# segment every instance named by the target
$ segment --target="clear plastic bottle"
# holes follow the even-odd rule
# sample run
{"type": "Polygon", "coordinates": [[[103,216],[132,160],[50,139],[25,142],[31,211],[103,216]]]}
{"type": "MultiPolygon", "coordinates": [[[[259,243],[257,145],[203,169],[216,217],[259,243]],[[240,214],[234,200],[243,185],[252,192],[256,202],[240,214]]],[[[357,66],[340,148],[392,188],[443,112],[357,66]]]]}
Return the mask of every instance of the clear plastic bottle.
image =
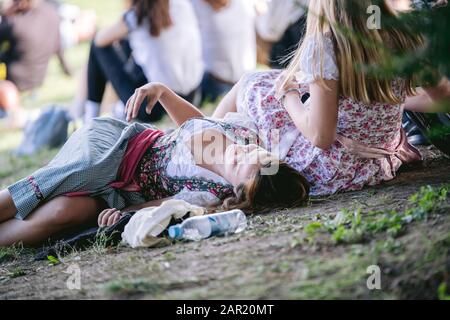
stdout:
{"type": "Polygon", "coordinates": [[[240,210],[233,210],[231,211],[189,218],[180,224],[169,227],[169,237],[173,239],[180,240],[184,239],[185,240],[197,241],[211,237],[216,236],[239,233],[243,231],[247,228],[247,219],[244,213],[240,210]]]}

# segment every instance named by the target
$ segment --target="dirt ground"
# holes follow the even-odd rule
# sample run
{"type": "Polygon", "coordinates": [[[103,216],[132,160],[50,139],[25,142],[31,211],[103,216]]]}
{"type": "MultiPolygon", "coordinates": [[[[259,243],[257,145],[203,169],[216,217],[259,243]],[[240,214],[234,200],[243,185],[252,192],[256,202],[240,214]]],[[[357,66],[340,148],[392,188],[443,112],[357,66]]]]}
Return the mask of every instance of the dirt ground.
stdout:
{"type": "Polygon", "coordinates": [[[450,263],[450,198],[436,195],[442,186],[450,186],[450,161],[434,149],[423,148],[427,156],[423,166],[403,170],[395,180],[377,187],[320,199],[313,199],[307,207],[251,217],[248,229],[242,234],[221,238],[215,238],[195,243],[178,243],[158,249],[132,249],[121,246],[106,249],[99,241],[88,251],[73,253],[56,261],[34,262],[32,250],[17,248],[0,251],[0,299],[242,299],[374,299],[423,298],[427,299],[448,298],[450,263]],[[341,212],[361,212],[359,220],[347,223],[330,233],[326,226],[341,212]],[[380,289],[370,290],[367,285],[370,275],[370,266],[380,267],[380,289]],[[401,213],[420,208],[426,208],[426,214],[412,220],[401,213]],[[409,199],[427,185],[432,187],[426,195],[421,194],[416,201],[409,199]],[[74,289],[71,282],[78,271],[81,287],[74,289]]]}

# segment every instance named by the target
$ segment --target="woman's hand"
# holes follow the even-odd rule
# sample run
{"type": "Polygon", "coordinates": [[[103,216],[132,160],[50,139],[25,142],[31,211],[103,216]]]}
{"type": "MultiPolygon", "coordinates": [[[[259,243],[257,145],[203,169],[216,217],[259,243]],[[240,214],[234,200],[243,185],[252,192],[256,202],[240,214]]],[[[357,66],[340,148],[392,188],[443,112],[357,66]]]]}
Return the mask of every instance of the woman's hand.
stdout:
{"type": "Polygon", "coordinates": [[[122,217],[122,213],[121,211],[114,208],[110,209],[107,209],[101,212],[98,218],[98,223],[99,227],[108,227],[113,225],[118,222],[121,218],[122,217]]]}
{"type": "Polygon", "coordinates": [[[147,98],[147,105],[146,110],[147,114],[151,114],[153,108],[160,99],[164,92],[164,85],[157,83],[150,83],[137,89],[127,102],[125,111],[127,115],[126,120],[130,121],[138,116],[139,111],[144,100],[147,98]]]}
{"type": "Polygon", "coordinates": [[[285,92],[291,89],[295,89],[297,90],[299,89],[299,85],[295,78],[296,77],[292,77],[286,81],[285,82],[285,77],[284,73],[281,73],[279,77],[276,80],[275,86],[276,90],[276,98],[279,99],[285,94],[285,92]]]}

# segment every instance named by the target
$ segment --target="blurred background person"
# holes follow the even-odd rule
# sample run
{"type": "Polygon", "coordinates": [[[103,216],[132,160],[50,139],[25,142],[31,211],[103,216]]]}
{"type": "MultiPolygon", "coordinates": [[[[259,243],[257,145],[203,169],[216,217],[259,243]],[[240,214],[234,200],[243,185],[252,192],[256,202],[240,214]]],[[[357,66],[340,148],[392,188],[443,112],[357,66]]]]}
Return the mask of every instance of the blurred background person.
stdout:
{"type": "Polygon", "coordinates": [[[14,0],[5,2],[2,12],[2,15],[12,27],[12,33],[16,46],[16,52],[18,55],[14,59],[5,62],[6,66],[6,78],[12,82],[17,87],[19,91],[27,91],[35,89],[41,86],[47,72],[49,62],[52,56],[56,54],[61,54],[60,47],[60,35],[59,31],[60,21],[59,16],[54,6],[45,1],[39,0],[14,0]]]}
{"type": "Polygon", "coordinates": [[[10,81],[7,80],[7,65],[18,59],[19,55],[17,51],[17,44],[13,32],[11,24],[0,16],[0,119],[5,117],[19,107],[19,93],[16,85],[10,81]]]}
{"type": "Polygon", "coordinates": [[[257,32],[262,39],[270,43],[268,64],[272,68],[278,69],[286,67],[291,60],[286,58],[297,49],[297,47],[304,35],[306,28],[307,9],[309,0],[266,0],[266,6],[260,7],[262,12],[257,21],[257,32]]]}
{"type": "Polygon", "coordinates": [[[51,58],[56,55],[65,74],[71,76],[71,70],[64,56],[64,51],[83,41],[92,40],[95,33],[96,15],[92,10],[84,11],[77,6],[67,4],[54,0],[9,0],[1,2],[0,39],[0,81],[8,80],[8,82],[0,83],[0,95],[3,101],[9,101],[0,105],[0,116],[10,115],[9,125],[20,127],[26,123],[29,115],[19,108],[20,104],[20,97],[19,92],[32,92],[41,87],[45,80],[51,58]]]}
{"type": "MultiPolygon", "coordinates": [[[[200,87],[203,71],[200,34],[195,14],[190,2],[185,0],[133,0],[132,9],[126,12],[121,19],[111,26],[99,31],[91,48],[87,72],[88,94],[85,106],[85,121],[99,115],[100,107],[107,82],[110,81],[121,101],[122,110],[115,110],[115,116],[124,118],[124,105],[137,88],[149,82],[159,82],[164,84],[188,101],[193,102],[200,87]]],[[[138,115],[138,120],[145,122],[153,122],[161,119],[164,114],[162,106],[158,105],[153,109],[152,114],[148,115],[145,111],[145,101],[138,115]]]]}
{"type": "Polygon", "coordinates": [[[95,11],[91,10],[83,10],[78,6],[55,0],[47,0],[55,6],[60,18],[60,34],[61,36],[60,45],[63,51],[83,42],[90,41],[94,38],[96,32],[97,18],[95,11]]]}
{"type": "Polygon", "coordinates": [[[220,97],[226,94],[241,77],[244,73],[256,69],[256,56],[257,52],[256,43],[256,15],[255,6],[253,0],[191,0],[198,18],[202,39],[203,54],[205,69],[205,74],[202,81],[202,102],[207,101],[215,101],[220,97]]]}

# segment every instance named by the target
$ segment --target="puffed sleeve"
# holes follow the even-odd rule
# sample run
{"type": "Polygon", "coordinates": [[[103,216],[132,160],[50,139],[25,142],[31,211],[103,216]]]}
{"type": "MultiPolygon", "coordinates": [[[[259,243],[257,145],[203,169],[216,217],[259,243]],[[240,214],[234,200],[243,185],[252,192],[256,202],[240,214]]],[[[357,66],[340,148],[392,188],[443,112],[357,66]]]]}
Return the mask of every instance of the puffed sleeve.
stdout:
{"type": "Polygon", "coordinates": [[[136,13],[134,9],[129,9],[123,16],[123,20],[125,23],[127,27],[129,32],[131,32],[137,29],[138,27],[138,21],[136,13]]]}
{"type": "Polygon", "coordinates": [[[183,200],[191,204],[198,206],[207,208],[216,206],[221,204],[220,199],[215,196],[211,193],[206,191],[191,191],[186,188],[172,198],[179,200],[183,200]]]}
{"type": "Polygon", "coordinates": [[[299,70],[296,75],[297,81],[300,83],[313,83],[319,78],[326,80],[339,80],[339,70],[336,61],[336,57],[333,44],[331,38],[324,36],[320,37],[318,41],[315,36],[309,36],[304,39],[303,50],[300,57],[299,70]],[[321,45],[323,48],[323,57],[321,57],[320,52],[321,45]],[[321,59],[323,58],[323,69],[321,69],[321,59]],[[317,41],[323,42],[321,44],[317,41]]]}

